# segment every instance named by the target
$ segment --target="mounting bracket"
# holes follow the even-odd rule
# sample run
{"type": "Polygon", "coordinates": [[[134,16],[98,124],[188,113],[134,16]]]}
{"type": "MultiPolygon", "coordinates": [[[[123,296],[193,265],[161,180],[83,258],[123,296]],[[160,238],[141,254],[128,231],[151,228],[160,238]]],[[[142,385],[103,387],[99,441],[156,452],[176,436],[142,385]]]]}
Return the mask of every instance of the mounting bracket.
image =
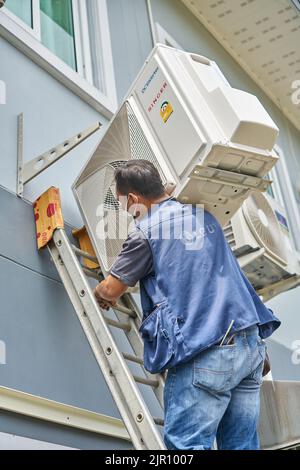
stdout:
{"type": "Polygon", "coordinates": [[[66,140],[62,143],[28,162],[23,163],[23,149],[24,135],[23,126],[24,118],[22,112],[18,117],[18,125],[17,168],[17,194],[21,197],[23,193],[24,186],[33,179],[50,166],[56,162],[100,129],[101,125],[99,122],[87,129],[66,140]]]}
{"type": "Polygon", "coordinates": [[[300,285],[300,276],[298,275],[294,275],[287,279],[283,279],[273,284],[267,286],[258,290],[257,291],[258,295],[262,296],[265,303],[271,299],[277,295],[283,292],[287,291],[296,287],[300,285]]]}

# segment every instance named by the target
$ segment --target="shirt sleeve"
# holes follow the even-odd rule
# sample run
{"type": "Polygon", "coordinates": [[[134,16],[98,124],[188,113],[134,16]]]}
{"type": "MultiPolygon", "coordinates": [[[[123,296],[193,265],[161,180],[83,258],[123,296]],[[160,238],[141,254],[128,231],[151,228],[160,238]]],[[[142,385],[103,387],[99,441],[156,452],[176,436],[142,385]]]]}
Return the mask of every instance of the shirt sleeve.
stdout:
{"type": "Polygon", "coordinates": [[[127,286],[131,287],[135,286],[138,281],[149,274],[153,271],[153,261],[151,249],[147,239],[143,237],[139,230],[132,232],[124,243],[121,253],[118,256],[109,273],[118,279],[127,286]]]}

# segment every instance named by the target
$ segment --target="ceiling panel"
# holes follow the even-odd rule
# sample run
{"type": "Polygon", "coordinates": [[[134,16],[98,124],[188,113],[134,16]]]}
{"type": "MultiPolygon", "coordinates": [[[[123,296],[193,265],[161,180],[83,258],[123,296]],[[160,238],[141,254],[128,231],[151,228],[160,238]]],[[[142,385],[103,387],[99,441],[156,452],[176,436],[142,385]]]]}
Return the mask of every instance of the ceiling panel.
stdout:
{"type": "Polygon", "coordinates": [[[300,90],[300,12],[290,0],[181,0],[256,82],[300,131],[300,91],[297,93],[297,88],[300,90]],[[296,89],[292,88],[293,82],[296,89]],[[298,79],[299,84],[294,83],[298,79]]]}

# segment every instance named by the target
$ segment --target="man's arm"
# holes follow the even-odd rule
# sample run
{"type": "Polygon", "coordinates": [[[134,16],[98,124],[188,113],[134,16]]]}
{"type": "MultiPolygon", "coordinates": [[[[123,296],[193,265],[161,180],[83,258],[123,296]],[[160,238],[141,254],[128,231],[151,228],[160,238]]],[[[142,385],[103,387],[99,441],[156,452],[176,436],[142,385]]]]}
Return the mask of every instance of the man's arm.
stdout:
{"type": "Polygon", "coordinates": [[[151,250],[147,240],[141,236],[140,232],[136,231],[130,235],[123,245],[123,248],[116,260],[110,271],[110,275],[95,288],[94,293],[101,308],[108,310],[110,306],[116,303],[117,299],[123,295],[127,288],[135,286],[138,281],[152,271],[153,267],[151,250]]]}

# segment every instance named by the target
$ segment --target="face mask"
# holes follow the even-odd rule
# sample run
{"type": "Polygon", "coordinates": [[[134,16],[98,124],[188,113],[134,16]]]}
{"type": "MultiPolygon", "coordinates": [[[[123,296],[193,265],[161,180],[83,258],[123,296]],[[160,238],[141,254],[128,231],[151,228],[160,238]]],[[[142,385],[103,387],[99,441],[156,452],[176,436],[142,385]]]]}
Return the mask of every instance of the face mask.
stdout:
{"type": "Polygon", "coordinates": [[[136,216],[137,209],[137,205],[135,203],[134,206],[135,206],[133,214],[130,209],[130,207],[128,210],[128,200],[129,200],[128,196],[120,196],[119,199],[120,205],[122,210],[129,213],[134,219],[138,216],[136,216]]]}
{"type": "Polygon", "coordinates": [[[126,212],[128,211],[128,198],[129,197],[121,195],[123,196],[119,196],[118,200],[120,204],[121,209],[126,212]]]}

